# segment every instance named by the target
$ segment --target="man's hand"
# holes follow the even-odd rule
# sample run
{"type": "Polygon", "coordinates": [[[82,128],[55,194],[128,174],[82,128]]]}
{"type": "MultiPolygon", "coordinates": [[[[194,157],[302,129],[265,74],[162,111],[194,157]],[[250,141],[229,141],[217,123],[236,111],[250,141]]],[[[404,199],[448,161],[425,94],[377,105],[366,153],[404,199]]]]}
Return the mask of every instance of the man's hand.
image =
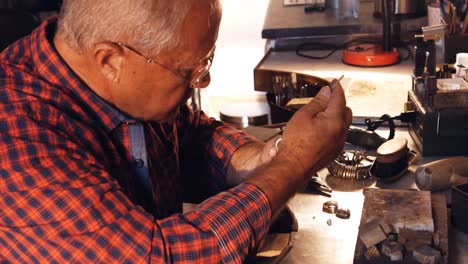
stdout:
{"type": "Polygon", "coordinates": [[[316,171],[324,167],[336,157],[342,149],[347,135],[347,132],[352,120],[352,112],[346,105],[344,94],[339,82],[334,81],[331,86],[335,87],[332,92],[329,87],[323,87],[314,99],[297,111],[288,123],[283,134],[283,139],[279,148],[278,159],[282,159],[302,167],[304,172],[312,171],[316,171]]]}
{"type": "Polygon", "coordinates": [[[314,99],[296,112],[286,126],[278,151],[273,159],[255,172],[247,181],[257,185],[268,197],[273,213],[277,213],[286,202],[307,179],[311,172],[315,172],[331,162],[338,154],[342,150],[352,118],[352,112],[346,105],[343,88],[335,80],[332,84],[333,90],[324,86],[314,99]]]}

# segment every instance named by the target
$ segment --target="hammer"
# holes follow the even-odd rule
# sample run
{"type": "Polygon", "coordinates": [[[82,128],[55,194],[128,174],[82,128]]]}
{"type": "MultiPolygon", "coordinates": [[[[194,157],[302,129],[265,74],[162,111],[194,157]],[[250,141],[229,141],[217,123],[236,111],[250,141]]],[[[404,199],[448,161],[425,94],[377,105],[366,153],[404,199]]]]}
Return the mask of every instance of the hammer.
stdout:
{"type": "Polygon", "coordinates": [[[455,157],[452,157],[439,160],[423,165],[416,169],[416,178],[415,180],[417,185],[420,190],[430,191],[434,191],[447,189],[454,185],[468,183],[468,157],[462,156],[455,157]]]}

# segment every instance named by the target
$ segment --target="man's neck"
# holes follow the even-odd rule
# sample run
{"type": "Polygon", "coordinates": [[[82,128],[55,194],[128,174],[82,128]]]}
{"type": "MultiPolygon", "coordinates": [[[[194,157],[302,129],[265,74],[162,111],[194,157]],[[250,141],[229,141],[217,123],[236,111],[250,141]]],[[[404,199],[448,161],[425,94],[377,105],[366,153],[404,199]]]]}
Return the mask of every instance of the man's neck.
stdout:
{"type": "Polygon", "coordinates": [[[79,77],[83,79],[88,79],[86,78],[87,74],[84,72],[80,71],[81,67],[78,66],[83,63],[81,62],[84,60],[83,56],[76,53],[67,45],[63,39],[57,36],[55,36],[53,40],[53,43],[59,54],[64,60],[67,64],[79,77]]]}
{"type": "Polygon", "coordinates": [[[56,35],[53,40],[53,43],[57,51],[66,63],[71,69],[88,87],[99,95],[105,98],[102,93],[105,92],[100,89],[105,86],[96,74],[97,72],[95,68],[92,67],[93,63],[86,54],[80,54],[76,52],[68,46],[66,42],[61,37],[56,35]]]}

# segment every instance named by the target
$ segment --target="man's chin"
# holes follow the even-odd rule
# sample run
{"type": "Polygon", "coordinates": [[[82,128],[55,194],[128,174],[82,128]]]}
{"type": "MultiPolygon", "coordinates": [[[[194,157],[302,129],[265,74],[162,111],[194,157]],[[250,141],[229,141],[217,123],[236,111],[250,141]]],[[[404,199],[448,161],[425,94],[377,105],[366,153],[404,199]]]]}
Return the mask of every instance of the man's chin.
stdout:
{"type": "Polygon", "coordinates": [[[168,113],[163,117],[161,118],[156,118],[159,120],[153,120],[159,123],[171,123],[175,121],[178,116],[180,111],[178,107],[177,109],[173,111],[168,113]]]}

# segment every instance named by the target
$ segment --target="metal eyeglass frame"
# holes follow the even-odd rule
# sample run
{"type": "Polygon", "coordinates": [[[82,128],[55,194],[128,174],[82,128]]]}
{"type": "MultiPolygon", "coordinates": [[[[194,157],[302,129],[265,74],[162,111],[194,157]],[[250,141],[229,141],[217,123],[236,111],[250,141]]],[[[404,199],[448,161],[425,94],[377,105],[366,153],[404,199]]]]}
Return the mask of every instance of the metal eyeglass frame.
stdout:
{"type": "Polygon", "coordinates": [[[207,76],[210,70],[214,56],[214,53],[216,46],[214,46],[207,56],[200,60],[197,65],[191,71],[190,79],[187,79],[183,74],[178,71],[171,68],[159,62],[154,59],[146,57],[141,53],[135,49],[127,45],[120,42],[112,42],[131,51],[143,58],[146,59],[148,63],[154,63],[171,72],[186,82],[192,87],[196,87],[197,84],[207,76]],[[206,61],[203,65],[203,63],[206,59],[206,61]]]}

